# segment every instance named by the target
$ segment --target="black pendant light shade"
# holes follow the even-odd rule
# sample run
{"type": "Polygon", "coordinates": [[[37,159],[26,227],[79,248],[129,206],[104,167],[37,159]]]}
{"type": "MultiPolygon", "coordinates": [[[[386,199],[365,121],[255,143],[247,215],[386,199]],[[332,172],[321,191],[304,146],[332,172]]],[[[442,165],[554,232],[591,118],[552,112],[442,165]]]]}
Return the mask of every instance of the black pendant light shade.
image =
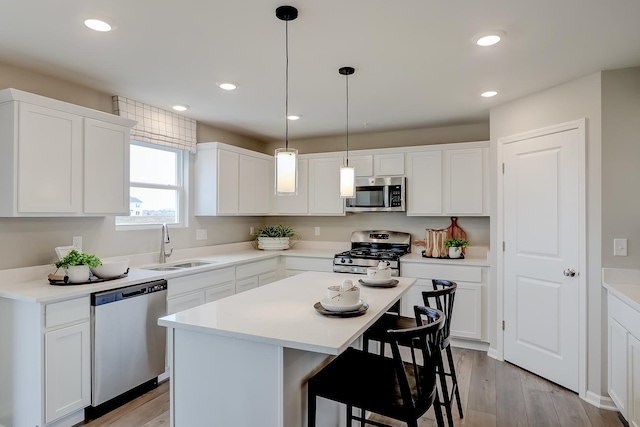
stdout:
{"type": "Polygon", "coordinates": [[[349,95],[348,76],[354,74],[355,70],[353,67],[343,67],[338,70],[340,74],[345,76],[346,84],[346,165],[340,168],[340,196],[343,198],[355,198],[355,168],[349,165],[349,95]]]}

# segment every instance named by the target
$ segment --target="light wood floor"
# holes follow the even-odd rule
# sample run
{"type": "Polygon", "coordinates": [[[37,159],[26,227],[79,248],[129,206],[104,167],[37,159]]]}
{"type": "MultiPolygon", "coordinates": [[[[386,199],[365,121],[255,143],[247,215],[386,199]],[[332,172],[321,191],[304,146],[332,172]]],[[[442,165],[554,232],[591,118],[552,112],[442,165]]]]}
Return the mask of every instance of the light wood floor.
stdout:
{"type": "MultiPolygon", "coordinates": [[[[463,405],[464,419],[459,419],[455,405],[455,426],[486,427],[554,427],[558,426],[595,427],[622,427],[623,425],[616,412],[600,410],[583,401],[574,393],[507,363],[496,361],[488,357],[482,352],[454,348],[454,356],[463,405]]],[[[147,427],[168,426],[169,395],[168,383],[164,383],[154,390],[96,420],[81,425],[93,427],[113,426],[124,427],[147,427]]],[[[437,425],[431,409],[420,422],[420,427],[429,427],[437,425]]],[[[403,423],[386,420],[393,426],[404,426],[403,423]]]]}

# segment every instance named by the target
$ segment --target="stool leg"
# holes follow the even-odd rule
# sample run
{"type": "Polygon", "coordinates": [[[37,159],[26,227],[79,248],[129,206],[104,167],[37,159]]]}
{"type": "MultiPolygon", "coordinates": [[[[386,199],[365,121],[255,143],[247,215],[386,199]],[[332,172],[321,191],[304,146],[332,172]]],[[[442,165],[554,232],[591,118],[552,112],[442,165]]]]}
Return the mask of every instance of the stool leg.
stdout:
{"type": "Polygon", "coordinates": [[[448,420],[448,424],[450,427],[454,427],[452,414],[450,397],[446,381],[446,373],[444,367],[444,361],[442,355],[442,351],[439,351],[437,357],[437,369],[440,380],[442,394],[441,401],[439,401],[445,408],[448,420]]]}
{"type": "Polygon", "coordinates": [[[308,384],[308,400],[307,404],[308,408],[308,424],[307,422],[308,427],[315,427],[316,423],[316,397],[314,388],[311,381],[308,384]]]}
{"type": "Polygon", "coordinates": [[[444,427],[444,423],[442,411],[440,405],[438,404],[439,400],[439,397],[437,391],[436,394],[436,398],[433,405],[435,415],[438,427],[444,427]]]}
{"type": "Polygon", "coordinates": [[[458,408],[459,415],[462,420],[463,416],[463,412],[461,402],[461,398],[459,392],[459,388],[456,375],[455,368],[455,364],[453,359],[452,352],[450,345],[449,344],[446,348],[447,357],[451,374],[456,401],[458,408]]]}

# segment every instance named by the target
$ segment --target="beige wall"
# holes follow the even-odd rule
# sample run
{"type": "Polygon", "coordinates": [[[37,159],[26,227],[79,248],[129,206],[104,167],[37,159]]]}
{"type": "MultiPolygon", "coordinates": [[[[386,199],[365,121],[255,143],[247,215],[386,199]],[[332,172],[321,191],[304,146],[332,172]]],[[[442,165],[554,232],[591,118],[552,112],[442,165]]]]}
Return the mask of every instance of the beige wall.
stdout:
{"type": "Polygon", "coordinates": [[[636,269],[640,268],[640,67],[602,72],[602,267],[636,269]],[[613,256],[613,238],[628,238],[628,257],[613,256]]]}
{"type": "MultiPolygon", "coordinates": [[[[601,207],[601,150],[604,145],[601,136],[602,131],[601,118],[601,72],[528,96],[492,109],[490,114],[491,132],[491,148],[493,163],[492,188],[496,188],[497,183],[496,174],[498,169],[496,165],[498,139],[520,133],[586,117],[587,197],[587,270],[581,273],[587,276],[588,309],[588,371],[587,384],[588,390],[606,397],[606,330],[603,326],[605,321],[603,310],[603,293],[601,285],[601,226],[602,222],[601,207]]],[[[491,275],[490,306],[490,316],[496,311],[496,273],[494,268],[491,275]]],[[[491,247],[497,247],[496,236],[497,227],[495,215],[491,216],[491,247]]],[[[490,328],[491,342],[495,344],[497,328],[490,328]]],[[[495,191],[492,196],[492,214],[496,209],[495,191]]],[[[492,256],[494,266],[497,254],[494,250],[492,256]]],[[[494,315],[492,322],[498,322],[494,315]]]]}

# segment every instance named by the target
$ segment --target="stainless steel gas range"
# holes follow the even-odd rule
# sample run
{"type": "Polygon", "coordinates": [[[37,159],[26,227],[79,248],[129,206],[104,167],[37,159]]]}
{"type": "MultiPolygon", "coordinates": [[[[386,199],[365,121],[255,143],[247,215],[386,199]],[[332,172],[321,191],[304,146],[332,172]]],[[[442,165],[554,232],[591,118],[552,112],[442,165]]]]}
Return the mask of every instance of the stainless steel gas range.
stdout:
{"type": "Polygon", "coordinates": [[[411,234],[402,232],[368,230],[370,231],[353,231],[351,238],[351,250],[340,253],[335,255],[333,272],[365,274],[368,267],[376,267],[380,261],[384,261],[392,270],[392,276],[396,277],[400,275],[400,257],[410,252],[411,244],[411,234]]]}

